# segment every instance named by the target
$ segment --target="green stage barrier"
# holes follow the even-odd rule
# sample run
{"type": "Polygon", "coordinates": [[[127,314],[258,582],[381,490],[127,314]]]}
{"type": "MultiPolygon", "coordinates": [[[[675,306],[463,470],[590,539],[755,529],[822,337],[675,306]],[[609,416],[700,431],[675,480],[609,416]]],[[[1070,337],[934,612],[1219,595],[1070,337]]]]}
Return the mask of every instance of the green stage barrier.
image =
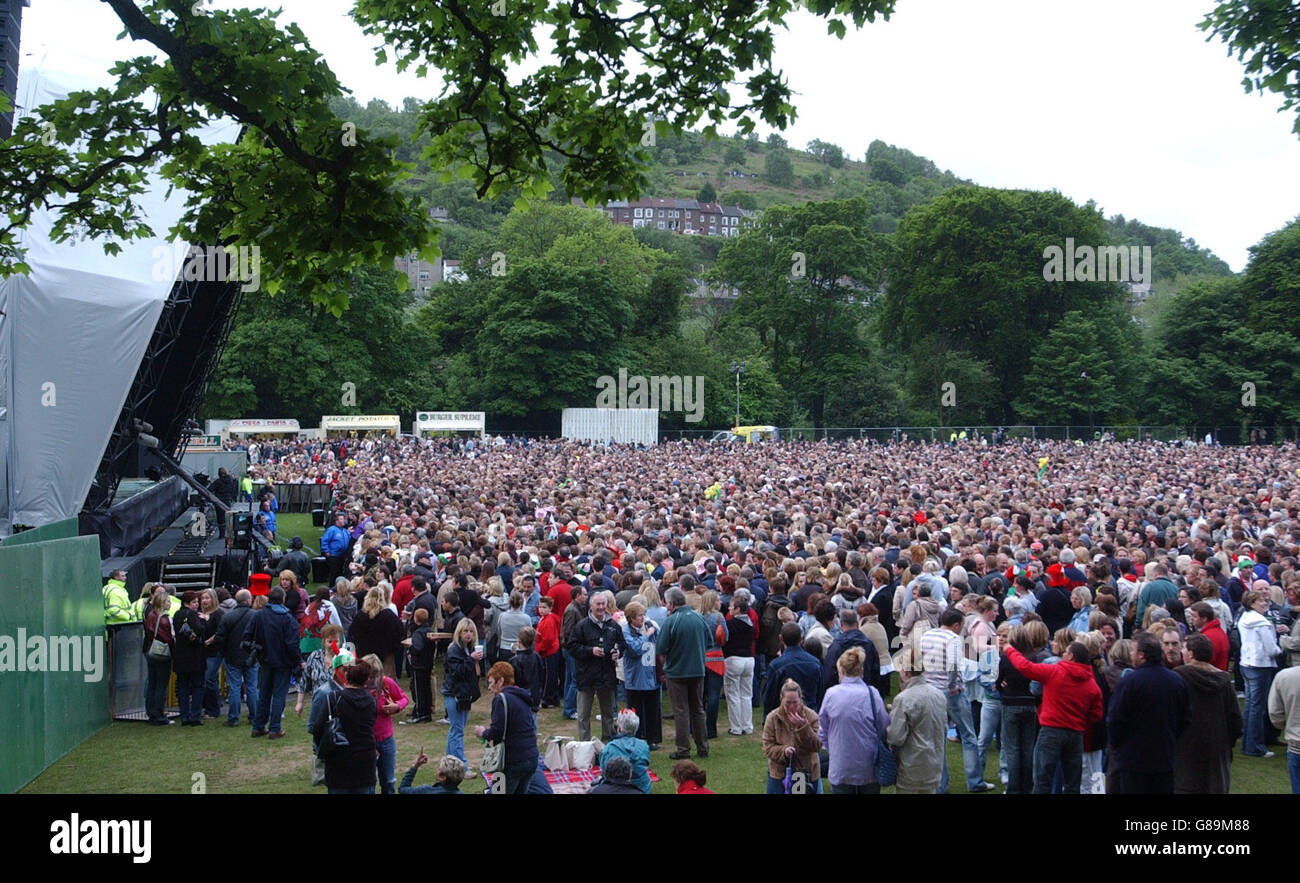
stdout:
{"type": "Polygon", "coordinates": [[[10,536],[0,541],[0,545],[5,548],[57,539],[73,538],[78,536],[78,520],[74,518],[45,525],[10,536]]]}
{"type": "Polygon", "coordinates": [[[0,708],[4,709],[5,752],[0,752],[0,793],[16,791],[108,722],[108,654],[105,638],[98,541],[95,536],[77,537],[75,519],[20,533],[0,546],[0,675],[0,708]],[[46,530],[45,539],[31,537],[46,530]]]}

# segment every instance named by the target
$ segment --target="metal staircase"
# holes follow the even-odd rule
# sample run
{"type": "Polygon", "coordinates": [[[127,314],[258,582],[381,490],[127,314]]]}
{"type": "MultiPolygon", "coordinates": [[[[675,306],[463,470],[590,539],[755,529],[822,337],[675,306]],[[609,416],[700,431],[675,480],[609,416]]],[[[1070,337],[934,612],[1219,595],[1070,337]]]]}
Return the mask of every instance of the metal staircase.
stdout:
{"type": "Polygon", "coordinates": [[[212,529],[208,525],[206,532],[197,534],[189,529],[162,563],[159,580],[170,586],[174,586],[178,594],[188,590],[199,591],[215,587],[219,561],[205,557],[205,550],[211,539],[212,529]]]}

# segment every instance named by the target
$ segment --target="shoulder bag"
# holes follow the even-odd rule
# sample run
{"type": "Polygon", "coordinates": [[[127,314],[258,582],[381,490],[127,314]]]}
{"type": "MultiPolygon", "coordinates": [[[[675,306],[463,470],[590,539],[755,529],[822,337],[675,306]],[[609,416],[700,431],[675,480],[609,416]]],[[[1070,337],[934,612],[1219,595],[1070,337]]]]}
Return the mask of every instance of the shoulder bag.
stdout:
{"type": "Polygon", "coordinates": [[[503,694],[498,694],[503,702],[503,724],[501,740],[494,743],[485,743],[483,750],[481,769],[483,773],[503,773],[505,766],[505,742],[508,725],[508,701],[503,694]]]}
{"type": "Polygon", "coordinates": [[[164,642],[157,638],[158,633],[162,619],[165,614],[157,614],[155,622],[155,627],[153,631],[153,639],[147,652],[147,657],[150,661],[157,662],[167,662],[171,660],[171,648],[164,642]]]}
{"type": "Polygon", "coordinates": [[[350,742],[343,728],[341,719],[335,715],[332,704],[332,700],[335,696],[335,691],[331,690],[327,698],[327,706],[328,716],[324,730],[317,747],[317,756],[323,758],[329,758],[345,751],[350,747],[350,742]]]}
{"type": "Polygon", "coordinates": [[[874,728],[876,729],[877,739],[877,746],[874,770],[878,784],[882,787],[896,785],[897,773],[897,758],[886,737],[886,732],[882,730],[875,716],[875,703],[873,697],[870,703],[874,728]]]}

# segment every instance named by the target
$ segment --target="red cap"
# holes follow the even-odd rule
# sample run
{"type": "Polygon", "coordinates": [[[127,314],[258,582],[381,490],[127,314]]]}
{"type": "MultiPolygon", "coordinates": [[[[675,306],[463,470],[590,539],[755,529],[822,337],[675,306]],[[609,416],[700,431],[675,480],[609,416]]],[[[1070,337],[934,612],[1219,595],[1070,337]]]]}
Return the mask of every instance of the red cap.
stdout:
{"type": "Polygon", "coordinates": [[[927,515],[922,511],[918,510],[913,516],[913,521],[917,524],[925,524],[927,521],[927,515]]]}

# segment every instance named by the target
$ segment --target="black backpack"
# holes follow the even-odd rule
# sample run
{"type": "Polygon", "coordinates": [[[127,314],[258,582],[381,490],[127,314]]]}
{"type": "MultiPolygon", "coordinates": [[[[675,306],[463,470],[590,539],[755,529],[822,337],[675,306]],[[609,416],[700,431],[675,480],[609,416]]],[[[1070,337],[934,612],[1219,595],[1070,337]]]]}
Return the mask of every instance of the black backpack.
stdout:
{"type": "Polygon", "coordinates": [[[780,609],[789,607],[790,603],[787,596],[779,596],[775,598],[771,596],[765,600],[760,616],[758,646],[759,651],[768,656],[773,656],[777,652],[780,632],[782,624],[779,617],[780,609]]]}

